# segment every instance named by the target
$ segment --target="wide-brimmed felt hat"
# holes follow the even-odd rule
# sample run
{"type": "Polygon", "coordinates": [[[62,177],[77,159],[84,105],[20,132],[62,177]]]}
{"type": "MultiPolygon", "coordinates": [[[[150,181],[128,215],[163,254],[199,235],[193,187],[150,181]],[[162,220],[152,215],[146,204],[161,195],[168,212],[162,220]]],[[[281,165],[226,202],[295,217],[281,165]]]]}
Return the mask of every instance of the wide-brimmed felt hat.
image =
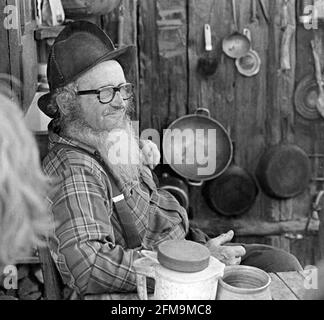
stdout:
{"type": "Polygon", "coordinates": [[[75,21],[68,24],[60,33],[55,40],[49,54],[47,68],[47,75],[50,92],[42,96],[38,101],[39,108],[48,116],[52,118],[57,114],[57,110],[50,104],[51,96],[56,89],[63,87],[72,82],[97,65],[102,62],[110,60],[115,60],[119,62],[123,68],[124,72],[128,73],[134,61],[135,51],[135,46],[131,45],[116,49],[112,41],[106,33],[95,24],[87,21],[75,21]]]}

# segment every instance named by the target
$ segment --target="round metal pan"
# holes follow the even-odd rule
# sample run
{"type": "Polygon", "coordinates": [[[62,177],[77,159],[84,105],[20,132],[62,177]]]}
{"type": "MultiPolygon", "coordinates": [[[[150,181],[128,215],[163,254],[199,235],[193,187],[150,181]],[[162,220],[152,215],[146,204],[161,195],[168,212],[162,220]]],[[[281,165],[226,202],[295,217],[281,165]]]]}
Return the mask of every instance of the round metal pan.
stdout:
{"type": "Polygon", "coordinates": [[[253,175],[245,169],[239,166],[232,164],[221,176],[206,184],[206,191],[204,194],[207,202],[211,209],[224,216],[238,216],[248,212],[254,204],[257,198],[259,191],[256,181],[253,175]]]}
{"type": "Polygon", "coordinates": [[[306,190],[309,184],[311,177],[311,168],[309,158],[305,152],[298,146],[291,144],[280,144],[268,149],[262,156],[257,167],[256,174],[257,179],[264,193],[272,197],[280,199],[289,199],[298,196],[306,190]]]}
{"type": "Polygon", "coordinates": [[[172,169],[183,178],[187,179],[189,183],[196,183],[214,179],[222,174],[229,166],[232,160],[233,152],[233,147],[229,135],[223,126],[217,121],[209,116],[209,111],[205,109],[198,109],[196,114],[188,115],[180,118],[173,122],[164,133],[163,140],[163,149],[164,163],[169,164],[172,169]],[[207,155],[208,163],[202,163],[201,156],[207,155]],[[203,112],[206,114],[201,114],[203,112]]]}

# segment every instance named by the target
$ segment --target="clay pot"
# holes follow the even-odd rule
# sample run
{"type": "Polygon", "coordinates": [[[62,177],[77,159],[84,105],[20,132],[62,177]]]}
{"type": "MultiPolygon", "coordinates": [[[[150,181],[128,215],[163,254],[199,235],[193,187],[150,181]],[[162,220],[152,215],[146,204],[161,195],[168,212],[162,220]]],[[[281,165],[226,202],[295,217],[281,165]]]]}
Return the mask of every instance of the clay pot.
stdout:
{"type": "Polygon", "coordinates": [[[272,300],[270,289],[271,278],[267,273],[260,269],[254,267],[239,265],[237,266],[228,266],[225,268],[224,275],[219,281],[217,295],[216,300],[272,300]]]}

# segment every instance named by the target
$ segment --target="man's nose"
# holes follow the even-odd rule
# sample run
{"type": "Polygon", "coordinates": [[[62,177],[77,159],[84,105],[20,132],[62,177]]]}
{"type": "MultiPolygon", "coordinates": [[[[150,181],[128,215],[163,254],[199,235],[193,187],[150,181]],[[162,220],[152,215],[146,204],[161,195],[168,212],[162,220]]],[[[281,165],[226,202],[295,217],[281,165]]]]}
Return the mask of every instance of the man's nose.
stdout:
{"type": "Polygon", "coordinates": [[[111,103],[111,106],[115,108],[116,109],[121,109],[125,108],[126,104],[126,103],[122,97],[120,92],[118,90],[115,94],[115,95],[111,103]]]}

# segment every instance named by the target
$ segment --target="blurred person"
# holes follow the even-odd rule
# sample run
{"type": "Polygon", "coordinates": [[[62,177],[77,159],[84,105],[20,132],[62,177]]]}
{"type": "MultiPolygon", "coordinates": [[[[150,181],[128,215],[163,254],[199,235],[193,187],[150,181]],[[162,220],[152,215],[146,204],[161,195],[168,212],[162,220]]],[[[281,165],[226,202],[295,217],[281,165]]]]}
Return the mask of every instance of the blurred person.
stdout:
{"type": "Polygon", "coordinates": [[[1,86],[0,89],[0,267],[10,264],[15,264],[16,259],[22,258],[31,255],[35,247],[45,245],[44,237],[48,235],[50,224],[47,204],[45,198],[49,180],[43,173],[40,164],[39,154],[36,142],[32,134],[26,126],[23,117],[23,113],[15,102],[9,99],[10,92],[6,86],[1,86]]]}

